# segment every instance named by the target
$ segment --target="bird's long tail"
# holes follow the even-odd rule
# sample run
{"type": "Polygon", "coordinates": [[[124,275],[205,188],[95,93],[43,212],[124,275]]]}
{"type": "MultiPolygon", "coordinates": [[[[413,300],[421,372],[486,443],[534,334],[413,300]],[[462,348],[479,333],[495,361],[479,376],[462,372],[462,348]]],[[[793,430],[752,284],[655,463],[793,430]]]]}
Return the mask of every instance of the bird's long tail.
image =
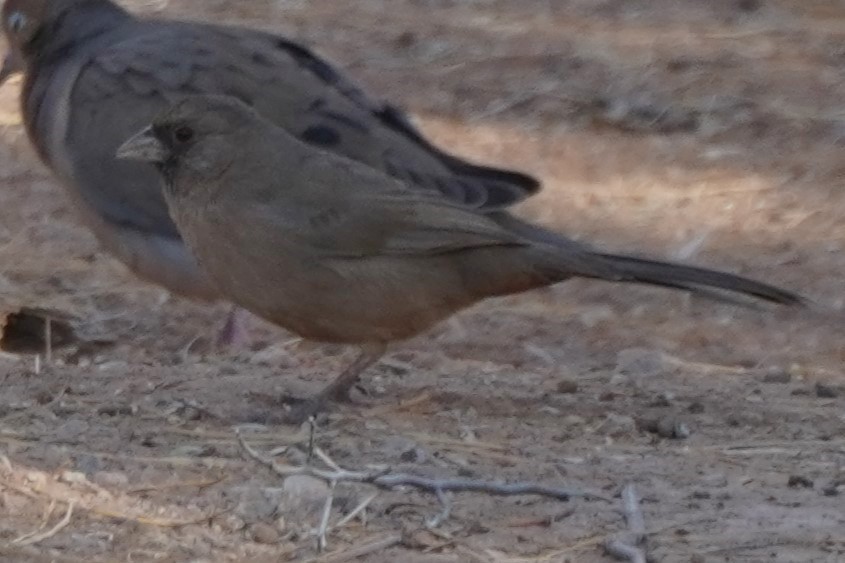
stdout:
{"type": "Polygon", "coordinates": [[[697,267],[651,260],[627,256],[595,253],[595,256],[608,265],[601,270],[611,273],[610,281],[641,283],[707,293],[706,294],[717,297],[722,294],[709,291],[714,289],[734,294],[746,295],[777,304],[793,306],[803,306],[807,304],[806,299],[795,293],[761,282],[733,274],[697,267]]]}
{"type": "Polygon", "coordinates": [[[629,256],[601,253],[562,235],[523,221],[507,213],[493,213],[492,217],[502,225],[529,239],[556,248],[558,256],[566,256],[564,268],[556,273],[563,279],[575,276],[619,282],[640,283],[686,290],[706,295],[713,298],[748,304],[735,297],[747,296],[782,305],[793,306],[811,306],[812,302],[797,294],[772,285],[736,275],[704,268],[664,262],[629,256]]]}

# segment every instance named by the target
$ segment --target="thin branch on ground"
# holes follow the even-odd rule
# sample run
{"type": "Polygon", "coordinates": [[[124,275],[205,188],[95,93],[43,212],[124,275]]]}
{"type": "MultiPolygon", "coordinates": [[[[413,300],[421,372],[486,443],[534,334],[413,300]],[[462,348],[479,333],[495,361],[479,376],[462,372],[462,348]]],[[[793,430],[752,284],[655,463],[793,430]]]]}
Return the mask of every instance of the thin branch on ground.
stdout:
{"type": "Polygon", "coordinates": [[[26,546],[35,544],[50,538],[54,536],[69,524],[73,514],[75,503],[72,501],[68,503],[67,510],[63,518],[53,527],[46,531],[34,534],[27,534],[11,541],[11,545],[20,546],[26,546]]]}
{"type": "MultiPolygon", "coordinates": [[[[328,483],[354,482],[368,484],[383,489],[388,490],[403,486],[410,487],[433,494],[449,492],[479,492],[499,496],[532,495],[549,497],[564,501],[574,498],[608,499],[598,494],[528,482],[503,483],[470,479],[447,479],[431,478],[405,473],[392,473],[389,467],[370,471],[353,471],[340,468],[332,469],[321,469],[310,465],[296,466],[279,464],[263,455],[246,443],[239,433],[238,441],[247,455],[268,468],[281,477],[304,475],[319,479],[328,483]]],[[[322,460],[320,448],[315,448],[315,455],[322,460]]]]}
{"type": "Polygon", "coordinates": [[[441,512],[428,520],[425,525],[429,529],[435,529],[440,527],[444,522],[448,520],[451,514],[452,505],[451,501],[441,489],[437,489],[435,492],[436,496],[442,507],[441,512]]]}
{"type": "Polygon", "coordinates": [[[401,543],[403,538],[399,535],[390,535],[383,538],[367,542],[347,548],[344,548],[339,550],[308,561],[308,563],[342,563],[355,560],[392,547],[401,543]]]}
{"type": "Polygon", "coordinates": [[[365,519],[365,510],[373,500],[379,496],[379,492],[373,493],[362,501],[350,512],[338,521],[337,523],[330,527],[329,531],[340,528],[344,526],[358,516],[361,515],[362,521],[366,526],[365,519]]]}
{"type": "Polygon", "coordinates": [[[326,482],[330,488],[324,504],[319,524],[315,531],[318,551],[323,552],[327,546],[327,534],[334,529],[343,525],[365,509],[375,496],[369,497],[334,526],[330,526],[330,520],[336,486],[340,483],[358,483],[370,485],[382,490],[390,490],[400,487],[410,487],[436,496],[442,511],[425,522],[426,528],[433,531],[451,517],[451,501],[447,493],[454,492],[477,492],[500,496],[521,495],[533,495],[549,497],[565,501],[575,497],[606,499],[596,494],[527,482],[503,483],[469,479],[442,479],[425,477],[406,473],[392,473],[389,467],[365,471],[353,471],[342,468],[325,452],[314,444],[313,438],[309,440],[309,453],[305,465],[287,465],[277,463],[273,458],[259,452],[246,442],[240,432],[236,432],[238,442],[247,456],[270,469],[275,474],[284,478],[295,476],[309,476],[326,482]],[[312,466],[309,461],[321,461],[324,468],[312,466]]]}
{"type": "Polygon", "coordinates": [[[317,534],[318,542],[317,544],[318,552],[324,552],[328,544],[327,537],[327,533],[329,529],[329,524],[334,498],[334,494],[337,483],[334,481],[329,484],[329,491],[325,501],[317,534]]]}
{"type": "Polygon", "coordinates": [[[633,484],[629,484],[624,487],[622,492],[623,510],[628,529],[627,531],[607,539],[604,544],[605,551],[614,558],[632,563],[646,563],[647,559],[644,548],[638,547],[643,544],[646,537],[645,525],[636,490],[633,484]]]}

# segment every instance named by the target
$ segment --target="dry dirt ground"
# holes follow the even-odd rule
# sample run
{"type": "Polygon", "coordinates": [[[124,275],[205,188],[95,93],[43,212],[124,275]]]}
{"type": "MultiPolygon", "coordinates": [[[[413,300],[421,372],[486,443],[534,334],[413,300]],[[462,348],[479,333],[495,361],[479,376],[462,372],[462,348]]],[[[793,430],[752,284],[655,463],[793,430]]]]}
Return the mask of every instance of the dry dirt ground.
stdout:
{"type": "MultiPolygon", "coordinates": [[[[486,303],[397,348],[364,381],[376,407],[343,410],[319,425],[315,443],[345,468],[362,469],[377,463],[426,476],[530,481],[596,492],[607,500],[454,495],[450,518],[432,532],[423,523],[441,510],[434,496],[410,490],[382,491],[359,517],[329,531],[326,551],[318,554],[313,529],[319,524],[325,490],[318,481],[283,479],[242,454],[234,435],[232,416],[282,393],[312,393],[349,359],[348,351],[301,344],[290,335],[256,321],[253,349],[234,355],[210,353],[208,342],[227,309],[188,303],[138,281],[104,254],[77,221],[61,190],[32,155],[18,121],[15,83],[0,89],[2,140],[0,147],[0,292],[7,303],[59,308],[78,317],[81,334],[108,342],[54,351],[51,362],[23,354],[0,354],[0,561],[349,561],[375,561],[586,562],[611,560],[601,546],[606,538],[626,529],[619,492],[631,482],[639,493],[653,562],[845,562],[845,388],[842,310],[845,267],[845,163],[845,7],[837,0],[433,0],[282,1],[165,0],[134,3],[134,10],[259,25],[307,42],[349,70],[372,90],[405,105],[440,144],[483,160],[516,166],[543,177],[545,190],[519,213],[609,248],[679,258],[745,273],[807,293],[822,305],[818,315],[749,310],[666,291],[579,281],[521,296],[486,303]]],[[[298,448],[277,461],[300,464],[308,432],[283,425],[245,426],[246,439],[262,452],[293,443],[298,448]]],[[[330,517],[333,526],[375,489],[340,483],[330,517]]]]}

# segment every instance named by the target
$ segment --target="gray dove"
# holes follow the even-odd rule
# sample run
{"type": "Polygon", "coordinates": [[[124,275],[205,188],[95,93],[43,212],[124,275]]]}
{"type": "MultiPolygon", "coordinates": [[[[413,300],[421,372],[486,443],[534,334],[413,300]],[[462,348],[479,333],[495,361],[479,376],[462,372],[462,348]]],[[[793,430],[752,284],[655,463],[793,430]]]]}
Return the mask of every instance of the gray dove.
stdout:
{"type": "Polygon", "coordinates": [[[524,174],[475,165],[447,153],[430,144],[399,109],[368,96],[336,69],[301,45],[277,35],[239,27],[138,18],[109,0],[6,0],[2,10],[3,28],[10,46],[0,79],[20,69],[24,72],[21,104],[26,130],[41,159],[57,175],[102,246],[140,276],[190,298],[215,299],[219,295],[186,248],[167,211],[156,172],[148,165],[114,158],[118,145],[177,99],[190,94],[208,93],[231,95],[254,107],[261,115],[303,141],[363,163],[396,178],[422,193],[437,193],[464,207],[494,213],[538,191],[538,181],[524,174]]]}
{"type": "Polygon", "coordinates": [[[154,163],[163,179],[170,213],[188,245],[223,295],[242,307],[305,338],[322,342],[355,345],[362,351],[358,359],[315,398],[293,409],[291,418],[296,421],[326,407],[329,401],[344,400],[363,370],[379,359],[390,342],[410,338],[462,309],[487,298],[522,292],[579,277],[690,289],[715,288],[785,305],[802,305],[805,300],[793,293],[742,277],[705,269],[603,253],[537,226],[513,227],[519,222],[505,214],[486,214],[435,191],[421,190],[382,171],[301,141],[232,97],[200,96],[183,99],[120,147],[118,157],[154,163]]]}

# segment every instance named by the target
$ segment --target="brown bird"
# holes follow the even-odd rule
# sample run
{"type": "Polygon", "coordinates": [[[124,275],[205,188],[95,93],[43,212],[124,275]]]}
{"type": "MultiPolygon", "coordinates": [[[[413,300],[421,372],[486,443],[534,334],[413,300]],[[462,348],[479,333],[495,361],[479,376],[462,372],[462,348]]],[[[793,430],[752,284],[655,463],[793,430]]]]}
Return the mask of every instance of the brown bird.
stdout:
{"type": "Polygon", "coordinates": [[[24,72],[21,105],[26,131],[41,158],[57,175],[101,244],[136,274],[180,294],[201,299],[214,299],[219,295],[185,247],[168,214],[157,175],[149,166],[114,158],[118,145],[182,96],[203,93],[231,95],[254,107],[261,115],[303,141],[359,161],[399,179],[422,192],[437,192],[466,207],[494,213],[538,191],[538,181],[520,173],[475,165],[443,152],[429,143],[399,109],[368,96],[341,73],[306,48],[280,36],[244,28],[135,17],[109,0],[6,0],[2,10],[2,26],[11,49],[0,73],[0,82],[19,69],[24,72]]]}
{"type": "Polygon", "coordinates": [[[343,400],[361,372],[382,355],[388,343],[414,336],[454,313],[485,298],[513,294],[579,277],[687,288],[716,288],[786,305],[802,304],[801,296],[749,279],[710,270],[603,253],[507,215],[485,215],[433,192],[420,191],[374,168],[305,144],[232,97],[201,96],[184,99],[127,142],[118,150],[118,157],[153,162],[164,179],[166,199],[172,216],[185,240],[223,295],[250,311],[307,339],[360,346],[360,358],[314,399],[294,411],[294,420],[325,407],[327,400],[343,400]]]}

